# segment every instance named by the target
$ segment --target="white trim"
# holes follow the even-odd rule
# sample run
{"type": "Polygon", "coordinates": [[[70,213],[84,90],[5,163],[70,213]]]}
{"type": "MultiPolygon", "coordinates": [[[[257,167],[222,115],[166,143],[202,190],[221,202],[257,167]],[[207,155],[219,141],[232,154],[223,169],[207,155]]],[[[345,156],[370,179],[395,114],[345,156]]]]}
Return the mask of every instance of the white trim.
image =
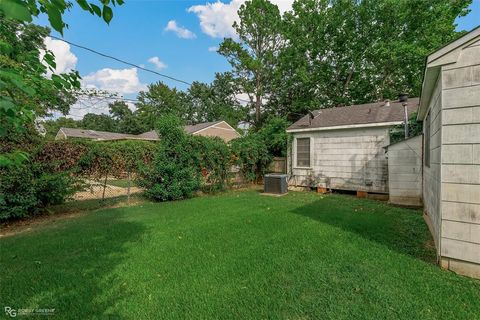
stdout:
{"type": "Polygon", "coordinates": [[[403,124],[403,121],[394,121],[390,122],[373,123],[365,124],[343,125],[342,126],[320,127],[315,128],[295,129],[287,129],[286,132],[289,133],[305,132],[324,131],[332,130],[347,129],[363,128],[372,127],[381,127],[392,126],[396,125],[403,124]]]}
{"type": "MultiPolygon", "coordinates": [[[[207,129],[214,127],[219,124],[224,123],[232,129],[229,131],[234,131],[240,138],[240,134],[232,127],[225,121],[220,121],[218,122],[217,122],[199,130],[192,133],[194,135],[207,129]]],[[[230,130],[228,129],[215,127],[218,129],[219,129],[230,130]]]]}
{"type": "Polygon", "coordinates": [[[295,169],[309,170],[313,169],[314,142],[314,138],[310,136],[305,136],[307,137],[297,137],[294,139],[293,148],[293,164],[292,168],[295,169]],[[310,140],[310,166],[306,167],[302,167],[297,165],[297,140],[300,139],[304,139],[307,138],[310,140]]]}

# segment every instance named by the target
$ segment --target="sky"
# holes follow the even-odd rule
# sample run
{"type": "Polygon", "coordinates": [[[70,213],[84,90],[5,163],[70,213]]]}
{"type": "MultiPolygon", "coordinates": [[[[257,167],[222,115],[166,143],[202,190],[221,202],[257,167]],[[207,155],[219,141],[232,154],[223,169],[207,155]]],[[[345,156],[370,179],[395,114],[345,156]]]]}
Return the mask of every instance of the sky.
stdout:
{"type": "MultiPolygon", "coordinates": [[[[185,0],[126,0],[124,5],[114,8],[114,16],[109,25],[99,18],[81,10],[76,6],[64,15],[64,21],[70,26],[64,32],[63,38],[73,43],[79,44],[153,70],[190,82],[194,81],[211,82],[214,78],[215,73],[229,70],[229,65],[225,58],[215,52],[224,37],[236,37],[231,24],[238,18],[236,11],[245,0],[201,1],[185,0]]],[[[160,80],[172,87],[185,90],[187,86],[102,57],[54,39],[46,39],[46,46],[55,53],[57,64],[57,72],[62,72],[72,69],[78,70],[83,79],[82,84],[86,87],[115,91],[127,98],[135,98],[139,91],[145,90],[147,85],[160,80]]],[[[480,0],[474,0],[468,16],[457,19],[457,30],[470,30],[480,24],[480,0]]],[[[74,118],[79,118],[87,112],[101,113],[106,111],[105,107],[93,106],[76,107],[71,113],[74,118]]],[[[271,0],[283,12],[290,9],[294,0],[271,0]]],[[[42,25],[48,25],[46,17],[40,17],[36,22],[42,25]]],[[[63,37],[56,32],[52,32],[54,36],[63,37]]]]}

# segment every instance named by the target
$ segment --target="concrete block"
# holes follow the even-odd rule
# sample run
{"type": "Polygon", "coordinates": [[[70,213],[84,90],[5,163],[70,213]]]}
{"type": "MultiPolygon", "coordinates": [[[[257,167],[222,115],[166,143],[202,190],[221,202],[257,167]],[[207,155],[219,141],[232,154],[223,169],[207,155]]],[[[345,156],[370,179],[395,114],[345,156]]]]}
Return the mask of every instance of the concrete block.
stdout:
{"type": "MultiPolygon", "coordinates": [[[[457,144],[463,143],[461,144],[467,143],[480,144],[480,123],[476,124],[454,125],[447,126],[449,125],[443,127],[443,144],[454,144],[459,143],[457,144]]],[[[480,100],[480,94],[479,97],[480,100]]]]}
{"type": "Polygon", "coordinates": [[[480,85],[474,85],[476,86],[465,87],[452,89],[443,92],[443,99],[442,103],[443,109],[456,108],[463,107],[478,106],[480,103],[480,85]]]}
{"type": "Polygon", "coordinates": [[[442,182],[460,183],[475,184],[480,184],[480,165],[463,165],[447,164],[442,165],[442,182]]]}
{"type": "Polygon", "coordinates": [[[469,66],[467,67],[461,68],[444,71],[442,79],[443,81],[442,85],[444,89],[447,89],[459,87],[469,86],[472,84],[473,68],[469,66]]]}
{"type": "MultiPolygon", "coordinates": [[[[473,150],[472,145],[445,145],[442,147],[443,153],[442,158],[442,162],[445,164],[449,163],[456,164],[454,163],[465,164],[469,164],[473,163],[473,150]]],[[[479,154],[480,157],[480,151],[479,154]]]]}
{"type": "Polygon", "coordinates": [[[480,185],[459,184],[447,183],[442,183],[442,200],[456,202],[480,204],[480,185]]]}
{"type": "Polygon", "coordinates": [[[473,107],[469,108],[449,109],[448,109],[444,111],[443,116],[443,124],[459,124],[470,123],[472,122],[473,114],[473,107]]]}
{"type": "Polygon", "coordinates": [[[442,237],[441,242],[441,255],[443,256],[474,263],[480,264],[480,244],[472,243],[458,240],[450,239],[442,237]]]}
{"type": "Polygon", "coordinates": [[[479,204],[452,202],[442,201],[442,218],[445,219],[458,221],[463,222],[475,223],[480,225],[480,204],[479,204]]]}

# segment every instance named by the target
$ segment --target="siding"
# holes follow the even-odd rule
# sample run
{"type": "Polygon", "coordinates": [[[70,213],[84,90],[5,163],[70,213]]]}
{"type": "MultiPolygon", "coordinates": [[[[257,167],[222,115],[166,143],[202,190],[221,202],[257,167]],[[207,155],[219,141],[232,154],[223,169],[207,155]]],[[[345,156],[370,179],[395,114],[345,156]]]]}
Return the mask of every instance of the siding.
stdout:
{"type": "MultiPolygon", "coordinates": [[[[441,121],[442,115],[441,111],[442,97],[442,90],[439,76],[429,105],[430,119],[430,150],[424,150],[423,180],[423,196],[425,211],[431,222],[433,236],[436,246],[438,255],[440,254],[441,222],[441,165],[441,153],[442,149],[441,142],[441,136],[442,130],[441,121]],[[425,166],[425,154],[430,151],[430,167],[425,166]]],[[[425,122],[428,118],[427,116],[424,121],[424,128],[426,128],[425,122]]],[[[425,135],[424,131],[424,139],[426,139],[425,135]]]]}
{"type": "Polygon", "coordinates": [[[413,206],[422,206],[422,142],[423,136],[420,135],[392,145],[388,146],[389,196],[389,202],[395,204],[413,206]]]}
{"type": "Polygon", "coordinates": [[[295,138],[311,137],[311,169],[295,168],[295,152],[292,152],[293,156],[289,163],[291,175],[290,184],[300,186],[317,186],[334,189],[347,190],[359,190],[371,192],[388,193],[388,176],[387,161],[384,147],[389,144],[388,128],[383,127],[379,128],[351,129],[341,130],[321,131],[306,133],[295,133],[293,151],[295,151],[295,138]]]}
{"type": "Polygon", "coordinates": [[[206,136],[213,137],[218,137],[222,139],[226,142],[228,142],[233,139],[241,137],[240,136],[240,134],[235,130],[234,130],[225,123],[221,122],[212,126],[194,133],[194,135],[206,136]]]}
{"type": "Polygon", "coordinates": [[[442,137],[442,170],[441,174],[442,192],[442,209],[441,256],[480,264],[480,46],[472,46],[463,49],[457,63],[443,67],[441,71],[443,104],[442,137]]]}

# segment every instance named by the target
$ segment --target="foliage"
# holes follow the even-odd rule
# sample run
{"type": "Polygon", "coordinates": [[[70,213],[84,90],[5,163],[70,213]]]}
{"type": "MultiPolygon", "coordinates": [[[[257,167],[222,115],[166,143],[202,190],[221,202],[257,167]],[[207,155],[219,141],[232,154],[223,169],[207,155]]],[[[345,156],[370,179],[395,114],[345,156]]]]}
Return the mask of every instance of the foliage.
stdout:
{"type": "Polygon", "coordinates": [[[284,15],[282,32],[287,44],[279,56],[279,65],[268,107],[276,114],[288,115],[293,121],[308,110],[343,105],[372,102],[387,99],[395,100],[401,91],[415,97],[420,94],[425,56],[460,35],[455,30],[455,19],[466,14],[471,0],[461,0],[457,1],[443,0],[426,1],[420,0],[388,0],[368,1],[346,0],[305,0],[294,2],[293,11],[284,15]]]}
{"type": "Polygon", "coordinates": [[[162,140],[159,151],[156,155],[151,166],[144,166],[140,173],[139,186],[146,188],[145,195],[149,198],[159,201],[177,200],[191,197],[200,187],[200,174],[194,166],[191,151],[188,141],[190,137],[183,131],[179,118],[172,114],[167,114],[160,118],[157,125],[157,130],[162,140]]]}
{"type": "Polygon", "coordinates": [[[287,148],[288,136],[286,130],[290,124],[285,118],[277,117],[269,117],[265,122],[262,127],[258,132],[258,133],[262,138],[268,150],[269,154],[273,156],[284,157],[287,155],[287,148]]]}
{"type": "Polygon", "coordinates": [[[78,190],[79,186],[78,180],[72,176],[67,172],[51,172],[48,164],[34,163],[27,161],[19,165],[12,165],[0,168],[0,220],[5,220],[25,217],[37,213],[40,209],[50,205],[63,203],[67,198],[71,196],[78,190]]]}
{"type": "Polygon", "coordinates": [[[201,189],[205,191],[216,191],[224,188],[230,168],[230,151],[225,142],[218,138],[205,137],[189,135],[184,131],[179,118],[171,113],[161,117],[157,124],[157,130],[161,138],[159,150],[150,166],[143,166],[138,184],[146,189],[145,193],[149,198],[159,201],[176,200],[191,197],[197,191],[201,189]]]}
{"type": "MultiPolygon", "coordinates": [[[[52,52],[46,50],[43,41],[44,37],[49,34],[50,30],[27,23],[32,21],[32,17],[37,17],[42,13],[47,15],[50,24],[54,29],[62,34],[67,25],[63,20],[62,15],[72,7],[72,3],[65,0],[46,1],[34,0],[1,0],[0,5],[0,136],[5,135],[7,127],[14,126],[15,130],[21,131],[23,126],[31,124],[36,117],[45,115],[49,110],[62,108],[57,103],[62,103],[64,114],[70,104],[63,104],[71,98],[71,91],[80,88],[79,73],[74,71],[64,74],[53,74],[56,67],[55,58],[52,52]],[[50,77],[44,77],[48,72],[52,73],[50,77]]],[[[114,15],[110,5],[122,5],[124,0],[111,0],[101,1],[101,7],[85,0],[75,0],[81,9],[101,17],[108,24],[114,15]]],[[[22,159],[19,152],[12,152],[8,154],[0,154],[0,164],[7,165],[22,159]],[[11,159],[20,156],[15,160],[11,159]]]]}
{"type": "Polygon", "coordinates": [[[262,177],[272,160],[272,156],[269,152],[264,140],[262,136],[258,134],[253,133],[243,137],[231,141],[231,146],[234,162],[239,168],[244,178],[249,182],[256,182],[262,177]]]}
{"type": "Polygon", "coordinates": [[[226,57],[227,61],[231,64],[238,91],[248,94],[253,108],[255,112],[254,124],[259,128],[262,118],[262,100],[268,97],[271,93],[269,86],[275,66],[277,57],[280,49],[283,44],[279,31],[281,26],[281,17],[277,6],[266,0],[250,0],[242,4],[238,12],[240,21],[233,24],[239,38],[239,42],[230,38],[224,39],[219,48],[219,53],[226,57]]]}
{"type": "MultiPolygon", "coordinates": [[[[415,112],[410,115],[409,119],[408,134],[409,137],[414,137],[419,135],[423,133],[423,124],[421,121],[417,121],[417,112],[415,112]]],[[[403,123],[402,125],[398,125],[391,128],[390,131],[390,143],[395,143],[401,141],[405,139],[405,128],[403,123]]]]}

